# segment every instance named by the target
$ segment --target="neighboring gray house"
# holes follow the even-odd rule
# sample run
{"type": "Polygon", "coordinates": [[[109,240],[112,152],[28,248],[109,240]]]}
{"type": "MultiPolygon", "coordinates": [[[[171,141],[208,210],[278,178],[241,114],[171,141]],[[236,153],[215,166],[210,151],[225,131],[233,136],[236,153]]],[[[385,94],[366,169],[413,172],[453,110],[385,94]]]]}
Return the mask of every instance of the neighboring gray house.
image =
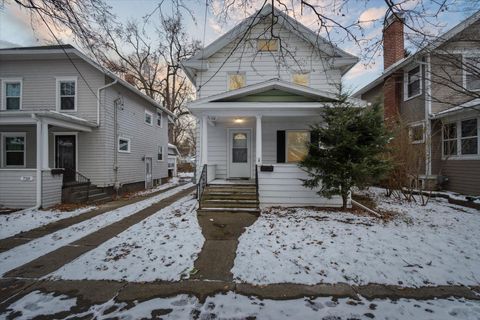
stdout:
{"type": "Polygon", "coordinates": [[[178,158],[180,155],[180,153],[178,149],[175,145],[169,143],[168,146],[168,176],[171,177],[176,177],[178,174],[178,158]]]}
{"type": "Polygon", "coordinates": [[[329,199],[318,195],[316,191],[303,187],[301,179],[307,176],[297,164],[307,153],[307,143],[310,139],[309,125],[322,120],[322,109],[337,98],[342,76],[357,63],[358,59],[342,50],[284,13],[266,4],[262,9],[210,44],[193,57],[182,63],[184,70],[197,89],[197,99],[189,104],[190,111],[197,117],[196,180],[201,183],[200,194],[203,188],[203,181],[207,180],[207,196],[201,202],[201,208],[240,207],[255,210],[259,205],[263,207],[275,205],[295,206],[299,205],[342,206],[341,198],[336,196],[329,199]],[[275,10],[275,23],[271,29],[271,11],[275,10]],[[222,191],[220,185],[228,185],[222,191]],[[284,49],[280,50],[280,40],[284,49]]]}
{"type": "MultiPolygon", "coordinates": [[[[114,192],[149,187],[168,177],[167,160],[168,140],[168,116],[174,116],[159,104],[110,72],[104,69],[70,45],[0,49],[0,206],[12,208],[47,207],[59,203],[65,190],[89,179],[94,186],[87,192],[91,200],[100,199],[114,192]]],[[[73,194],[84,196],[87,191],[72,189],[73,194]]]]}
{"type": "Polygon", "coordinates": [[[415,54],[405,57],[403,24],[402,17],[390,17],[384,28],[384,71],[379,77],[355,93],[355,97],[372,102],[380,99],[384,102],[385,118],[400,117],[409,127],[411,143],[416,145],[424,154],[424,162],[421,167],[420,183],[427,189],[441,189],[476,196],[480,194],[480,37],[480,10],[460,23],[415,54]]]}

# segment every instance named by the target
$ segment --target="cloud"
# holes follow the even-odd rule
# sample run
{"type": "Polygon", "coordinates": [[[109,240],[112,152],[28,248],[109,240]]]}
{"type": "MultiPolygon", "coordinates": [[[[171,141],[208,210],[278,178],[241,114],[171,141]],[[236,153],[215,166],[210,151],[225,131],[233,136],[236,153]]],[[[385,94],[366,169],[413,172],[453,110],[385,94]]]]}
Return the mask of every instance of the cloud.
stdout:
{"type": "Polygon", "coordinates": [[[214,19],[213,18],[209,18],[208,23],[209,26],[216,34],[221,35],[225,32],[223,27],[214,19]]]}
{"type": "Polygon", "coordinates": [[[372,27],[375,22],[384,17],[386,12],[386,8],[384,7],[378,7],[374,8],[371,8],[367,9],[361,13],[358,19],[359,22],[362,27],[367,28],[372,27]]]}

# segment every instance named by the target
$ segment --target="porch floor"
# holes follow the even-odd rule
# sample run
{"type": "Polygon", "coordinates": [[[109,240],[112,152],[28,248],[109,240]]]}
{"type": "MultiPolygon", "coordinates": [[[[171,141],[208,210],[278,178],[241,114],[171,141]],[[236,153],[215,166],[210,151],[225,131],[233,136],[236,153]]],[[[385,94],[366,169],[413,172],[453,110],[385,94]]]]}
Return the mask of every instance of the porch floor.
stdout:
{"type": "Polygon", "coordinates": [[[215,179],[211,181],[210,180],[209,184],[222,184],[229,185],[248,184],[255,184],[255,180],[253,179],[215,179]]]}

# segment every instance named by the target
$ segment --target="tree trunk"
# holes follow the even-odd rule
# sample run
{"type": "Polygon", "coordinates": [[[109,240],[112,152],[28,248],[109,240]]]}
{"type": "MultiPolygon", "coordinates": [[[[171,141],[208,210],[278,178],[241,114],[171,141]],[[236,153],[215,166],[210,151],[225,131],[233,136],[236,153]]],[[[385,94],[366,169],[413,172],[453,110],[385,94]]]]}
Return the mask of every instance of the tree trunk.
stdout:
{"type": "Polygon", "coordinates": [[[348,192],[343,192],[341,193],[342,199],[342,209],[347,209],[348,196],[348,192]]]}

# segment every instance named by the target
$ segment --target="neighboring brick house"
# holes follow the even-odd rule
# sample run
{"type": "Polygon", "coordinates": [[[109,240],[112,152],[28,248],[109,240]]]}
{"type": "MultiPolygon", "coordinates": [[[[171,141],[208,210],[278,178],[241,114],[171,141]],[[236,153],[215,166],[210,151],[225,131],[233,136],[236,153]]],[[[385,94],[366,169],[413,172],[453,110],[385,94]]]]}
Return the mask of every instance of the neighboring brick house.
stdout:
{"type": "Polygon", "coordinates": [[[382,75],[355,93],[355,97],[371,102],[383,100],[385,122],[396,121],[398,116],[409,128],[411,143],[415,144],[425,152],[425,160],[420,181],[427,188],[443,189],[469,195],[480,195],[480,75],[478,71],[480,66],[480,13],[479,11],[438,38],[432,43],[410,56],[406,56],[404,46],[404,25],[401,16],[391,16],[387,21],[383,31],[384,43],[384,70],[382,75]]]}

